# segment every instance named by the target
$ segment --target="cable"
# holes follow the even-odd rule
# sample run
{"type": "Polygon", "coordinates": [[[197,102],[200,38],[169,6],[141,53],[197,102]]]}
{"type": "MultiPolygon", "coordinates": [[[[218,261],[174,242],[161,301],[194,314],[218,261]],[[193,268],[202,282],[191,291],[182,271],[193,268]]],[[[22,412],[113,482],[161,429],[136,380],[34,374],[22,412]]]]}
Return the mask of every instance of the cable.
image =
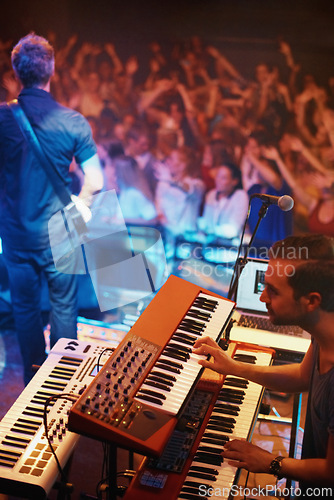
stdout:
{"type": "MultiPolygon", "coordinates": [[[[103,491],[101,487],[105,484],[105,487],[108,488],[109,486],[109,459],[110,461],[109,452],[109,447],[107,442],[102,442],[103,454],[103,460],[101,473],[101,477],[100,481],[96,484],[96,495],[99,500],[101,500],[103,491]]],[[[136,471],[127,469],[128,470],[117,472],[117,477],[124,477],[130,480],[136,475],[136,471]]],[[[118,495],[122,496],[120,491],[118,495]]],[[[120,488],[122,487],[117,487],[120,488]]]]}
{"type": "Polygon", "coordinates": [[[102,356],[105,352],[110,351],[114,352],[115,350],[115,348],[105,348],[100,354],[97,360],[97,366],[96,364],[97,372],[99,372],[100,368],[100,361],[102,356]]]}
{"type": "Polygon", "coordinates": [[[244,500],[246,500],[246,493],[248,481],[249,479],[250,472],[248,469],[247,473],[244,487],[244,500]]]}
{"type": "MultiPolygon", "coordinates": [[[[109,450],[107,442],[102,442],[103,456],[103,458],[101,470],[101,478],[96,485],[96,495],[98,499],[98,500],[102,499],[102,494],[101,487],[104,483],[108,483],[109,458],[109,450]]],[[[102,355],[104,351],[100,354],[102,355]]]]}
{"type": "Polygon", "coordinates": [[[63,482],[66,484],[67,483],[67,479],[54,449],[52,443],[48,434],[47,413],[47,409],[49,405],[50,405],[52,401],[60,399],[64,399],[70,401],[75,402],[79,396],[72,394],[63,393],[63,394],[51,396],[44,402],[43,419],[44,429],[46,438],[51,451],[56,461],[59,472],[63,482]]]}

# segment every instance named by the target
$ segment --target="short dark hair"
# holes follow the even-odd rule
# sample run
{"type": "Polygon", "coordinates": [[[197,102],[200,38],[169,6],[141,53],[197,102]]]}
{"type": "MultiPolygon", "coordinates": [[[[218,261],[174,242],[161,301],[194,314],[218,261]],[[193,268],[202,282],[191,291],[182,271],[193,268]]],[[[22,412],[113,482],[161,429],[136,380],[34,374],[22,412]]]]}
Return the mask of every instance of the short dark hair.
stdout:
{"type": "Polygon", "coordinates": [[[269,254],[272,259],[292,259],[295,263],[295,270],[293,274],[288,276],[288,282],[294,292],[294,297],[296,300],[312,292],[316,292],[320,294],[322,298],[320,308],[328,312],[334,312],[334,238],[319,234],[309,234],[305,235],[290,236],[282,240],[275,243],[270,250],[269,254]]]}
{"type": "Polygon", "coordinates": [[[222,161],[219,166],[216,166],[211,168],[212,172],[217,171],[221,168],[225,168],[228,169],[231,174],[232,179],[234,179],[238,181],[238,182],[234,188],[233,192],[238,189],[242,189],[241,174],[241,172],[239,168],[233,162],[229,161],[222,161]]]}
{"type": "Polygon", "coordinates": [[[267,146],[271,143],[268,131],[265,131],[261,129],[256,129],[250,133],[249,138],[251,138],[255,140],[259,146],[267,146]]]}
{"type": "Polygon", "coordinates": [[[124,148],[122,142],[117,140],[112,140],[109,145],[108,152],[109,157],[113,160],[118,157],[124,155],[124,148]]]}
{"type": "Polygon", "coordinates": [[[227,168],[231,173],[231,174],[234,179],[238,179],[240,182],[241,176],[241,172],[239,168],[233,162],[227,161],[223,161],[219,167],[217,168],[223,167],[227,168]]]}
{"type": "Polygon", "coordinates": [[[270,249],[269,254],[270,258],[274,258],[298,260],[319,260],[334,261],[334,238],[320,234],[307,234],[301,235],[289,236],[282,240],[275,242],[270,249]]]}
{"type": "Polygon", "coordinates": [[[21,82],[25,88],[37,87],[41,85],[46,85],[53,73],[54,69],[54,50],[50,43],[44,38],[32,33],[30,33],[19,41],[12,51],[11,58],[13,69],[21,82]]]}
{"type": "Polygon", "coordinates": [[[290,276],[288,281],[294,292],[294,297],[296,300],[312,292],[318,292],[321,296],[321,301],[320,308],[325,311],[330,312],[334,312],[334,260],[330,261],[316,261],[306,262],[296,266],[295,273],[291,276],[290,276]]]}

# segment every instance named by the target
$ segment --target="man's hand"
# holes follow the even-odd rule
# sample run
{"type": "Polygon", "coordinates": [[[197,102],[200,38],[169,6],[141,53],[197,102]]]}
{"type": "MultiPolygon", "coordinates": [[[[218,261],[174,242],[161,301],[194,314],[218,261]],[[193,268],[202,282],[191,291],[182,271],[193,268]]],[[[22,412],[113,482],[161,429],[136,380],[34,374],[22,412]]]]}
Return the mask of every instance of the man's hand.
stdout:
{"type": "Polygon", "coordinates": [[[76,207],[78,211],[81,215],[85,223],[87,223],[91,220],[92,216],[91,210],[90,209],[86,204],[84,200],[79,198],[75,195],[71,194],[71,198],[76,207]]]}
{"type": "Polygon", "coordinates": [[[270,465],[275,456],[267,451],[246,441],[240,440],[233,440],[228,442],[224,446],[224,450],[222,453],[223,458],[232,466],[245,469],[251,472],[258,473],[269,473],[270,465]]]}
{"type": "Polygon", "coordinates": [[[219,373],[224,374],[228,374],[237,375],[236,371],[237,369],[238,363],[236,362],[229,356],[209,337],[203,337],[205,338],[198,339],[195,343],[193,349],[194,354],[203,355],[211,355],[213,358],[213,363],[212,360],[208,361],[204,359],[197,362],[205,368],[209,368],[219,373]]]}

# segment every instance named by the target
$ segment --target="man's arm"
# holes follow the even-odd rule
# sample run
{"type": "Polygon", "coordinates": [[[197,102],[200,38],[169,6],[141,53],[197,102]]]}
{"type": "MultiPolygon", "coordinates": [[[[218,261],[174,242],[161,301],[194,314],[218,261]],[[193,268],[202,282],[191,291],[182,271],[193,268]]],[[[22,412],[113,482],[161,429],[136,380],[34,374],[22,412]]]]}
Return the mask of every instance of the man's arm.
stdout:
{"type": "Polygon", "coordinates": [[[207,50],[208,54],[209,54],[215,59],[222,70],[227,72],[232,78],[240,79],[242,78],[240,74],[233,64],[222,54],[220,52],[216,47],[212,46],[208,46],[206,50],[207,50]]]}
{"type": "Polygon", "coordinates": [[[84,176],[84,183],[79,194],[79,198],[85,199],[100,191],[101,191],[104,182],[103,178],[103,174],[99,158],[97,154],[94,155],[80,164],[85,175],[84,176]]]}
{"type": "MultiPolygon", "coordinates": [[[[151,106],[152,107],[159,96],[160,97],[163,93],[172,89],[174,85],[172,81],[168,79],[158,80],[154,89],[150,91],[142,92],[137,107],[139,113],[143,113],[148,111],[148,109],[152,110],[151,106]]],[[[156,113],[161,113],[161,112],[153,108],[156,113]]]]}
{"type": "Polygon", "coordinates": [[[265,158],[274,160],[282,176],[287,183],[293,191],[294,194],[303,205],[308,208],[310,214],[313,211],[318,201],[316,197],[309,194],[300,184],[297,179],[294,175],[287,167],[283,161],[276,148],[272,147],[265,149],[264,154],[267,157],[265,158]]]}
{"type": "Polygon", "coordinates": [[[320,459],[321,458],[299,460],[290,458],[285,458],[282,463],[282,467],[281,472],[284,477],[300,480],[321,485],[334,485],[333,469],[334,451],[334,436],[330,434],[328,442],[326,458],[320,459]]]}
{"type": "MultiPolygon", "coordinates": [[[[296,459],[287,457],[282,460],[280,475],[283,477],[301,481],[325,487],[334,485],[333,471],[334,449],[334,437],[330,434],[327,449],[327,454],[325,458],[303,459],[296,459]]],[[[270,465],[276,455],[246,441],[240,440],[231,440],[224,445],[223,457],[230,465],[243,468],[251,472],[258,473],[270,473],[270,465]]]]}
{"type": "Polygon", "coordinates": [[[313,167],[318,171],[323,174],[324,174],[328,173],[328,169],[323,165],[317,157],[312,154],[310,150],[306,147],[300,139],[296,137],[291,137],[290,141],[291,149],[294,151],[300,152],[310,164],[313,167]]]}
{"type": "Polygon", "coordinates": [[[303,360],[300,364],[292,364],[277,366],[259,366],[235,361],[229,356],[209,337],[205,337],[196,341],[194,345],[194,354],[209,354],[213,357],[213,361],[201,360],[197,361],[203,366],[225,375],[229,374],[250,380],[272,390],[279,392],[285,392],[288,387],[290,392],[305,392],[308,388],[312,365],[312,355],[313,345],[310,346],[303,360]]]}
{"type": "Polygon", "coordinates": [[[280,175],[264,160],[260,160],[250,153],[246,154],[251,164],[255,167],[262,177],[264,181],[271,185],[274,189],[279,190],[282,186],[282,179],[280,175]]]}

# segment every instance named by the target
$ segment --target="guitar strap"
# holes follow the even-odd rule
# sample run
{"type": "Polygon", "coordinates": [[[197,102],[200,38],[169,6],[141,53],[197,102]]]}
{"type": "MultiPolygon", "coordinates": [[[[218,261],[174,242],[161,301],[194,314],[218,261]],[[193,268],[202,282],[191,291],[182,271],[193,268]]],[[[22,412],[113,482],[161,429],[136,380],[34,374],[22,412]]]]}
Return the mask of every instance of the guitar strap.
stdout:
{"type": "Polygon", "coordinates": [[[79,234],[87,233],[87,228],[84,219],[76,207],[72,200],[69,192],[61,175],[57,169],[49,160],[44,152],[27,116],[17,100],[16,99],[7,104],[17,122],[24,137],[32,149],[44,170],[57,196],[70,213],[75,227],[79,234]]]}

